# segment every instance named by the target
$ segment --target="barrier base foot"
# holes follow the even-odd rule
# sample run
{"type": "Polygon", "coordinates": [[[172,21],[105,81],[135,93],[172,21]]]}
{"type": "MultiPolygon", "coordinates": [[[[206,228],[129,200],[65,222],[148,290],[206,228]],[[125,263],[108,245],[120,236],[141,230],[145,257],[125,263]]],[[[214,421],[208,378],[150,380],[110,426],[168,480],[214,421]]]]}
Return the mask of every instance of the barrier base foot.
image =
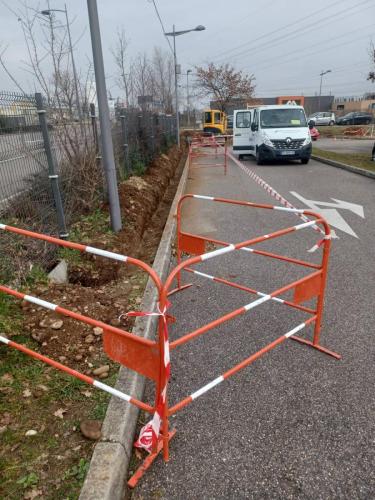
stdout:
{"type": "Polygon", "coordinates": [[[341,355],[326,348],[318,344],[317,345],[313,344],[314,343],[310,341],[297,336],[291,336],[290,339],[294,340],[314,348],[320,351],[321,352],[331,356],[337,359],[341,359],[342,357],[341,355]]]}
{"type": "Polygon", "coordinates": [[[169,296],[181,291],[194,285],[191,283],[184,285],[171,290],[172,291],[169,291],[167,295],[169,296]]]}
{"type": "MultiPolygon", "coordinates": [[[[129,488],[134,488],[142,477],[152,464],[162,450],[163,448],[163,439],[164,438],[160,437],[157,445],[157,449],[155,453],[150,453],[135,472],[132,477],[128,480],[128,484],[129,488]]],[[[168,433],[168,442],[172,439],[176,433],[175,429],[168,433]]]]}

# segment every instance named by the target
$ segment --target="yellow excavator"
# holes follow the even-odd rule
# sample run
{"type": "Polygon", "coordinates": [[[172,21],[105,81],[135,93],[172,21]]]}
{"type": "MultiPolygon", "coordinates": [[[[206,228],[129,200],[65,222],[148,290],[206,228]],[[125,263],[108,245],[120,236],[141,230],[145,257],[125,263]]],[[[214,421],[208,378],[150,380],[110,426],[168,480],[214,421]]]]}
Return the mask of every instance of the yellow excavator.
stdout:
{"type": "Polygon", "coordinates": [[[221,134],[225,134],[227,130],[227,117],[225,112],[218,110],[212,109],[204,110],[203,119],[203,131],[208,133],[221,134]]]}

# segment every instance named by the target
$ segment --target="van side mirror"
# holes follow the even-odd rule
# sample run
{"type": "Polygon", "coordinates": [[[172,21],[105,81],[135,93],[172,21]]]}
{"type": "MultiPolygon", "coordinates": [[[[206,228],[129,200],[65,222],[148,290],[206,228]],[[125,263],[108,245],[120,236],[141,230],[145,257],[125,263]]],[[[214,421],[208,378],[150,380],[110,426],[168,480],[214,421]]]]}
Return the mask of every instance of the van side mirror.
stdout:
{"type": "Polygon", "coordinates": [[[316,123],[312,120],[311,119],[308,123],[308,125],[309,129],[310,129],[314,128],[315,124],[316,123]]]}
{"type": "Polygon", "coordinates": [[[258,126],[257,124],[253,122],[251,125],[251,130],[254,132],[258,130],[258,126]]]}

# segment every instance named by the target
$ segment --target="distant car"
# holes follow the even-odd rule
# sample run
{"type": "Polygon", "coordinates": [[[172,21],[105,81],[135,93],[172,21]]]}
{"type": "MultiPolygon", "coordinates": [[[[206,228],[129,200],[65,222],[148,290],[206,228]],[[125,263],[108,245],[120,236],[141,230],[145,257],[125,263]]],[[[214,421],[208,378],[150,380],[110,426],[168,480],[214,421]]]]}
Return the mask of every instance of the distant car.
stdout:
{"type": "Polygon", "coordinates": [[[312,141],[316,141],[319,138],[320,134],[318,130],[314,127],[310,129],[309,129],[312,141]]]}
{"type": "Polygon", "coordinates": [[[371,123],[373,119],[373,118],[372,114],[364,112],[351,112],[337,119],[336,122],[337,125],[361,125],[365,124],[366,125],[371,123]]]}
{"type": "Polygon", "coordinates": [[[336,120],[335,114],[331,112],[316,112],[309,116],[308,120],[309,120],[313,121],[315,125],[329,125],[331,126],[335,124],[336,120]]]}

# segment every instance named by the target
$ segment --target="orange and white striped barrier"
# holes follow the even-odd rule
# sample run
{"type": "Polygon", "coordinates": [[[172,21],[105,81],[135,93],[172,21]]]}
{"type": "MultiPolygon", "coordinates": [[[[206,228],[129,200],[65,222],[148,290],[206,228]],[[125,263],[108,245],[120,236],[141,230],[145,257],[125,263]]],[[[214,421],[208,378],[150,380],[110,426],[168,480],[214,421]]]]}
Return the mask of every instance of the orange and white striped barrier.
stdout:
{"type": "Polygon", "coordinates": [[[146,264],[134,258],[100,249],[1,224],[0,229],[9,232],[118,261],[142,268],[154,282],[158,296],[158,311],[126,313],[130,316],[158,316],[158,335],[155,341],[149,340],[75,312],[48,301],[0,285],[0,292],[37,305],[93,326],[103,328],[103,348],[110,358],[135,371],[155,383],[156,393],[154,404],[147,403],[94,379],[11,340],[2,335],[0,342],[73,376],[97,388],[134,405],[150,414],[152,418],[143,428],[135,445],[146,449],[150,454],[127,483],[133,488],[161,451],[165,462],[169,460],[169,444],[176,431],[169,429],[169,417],[180,410],[288,339],[296,340],[338,359],[340,355],[327,349],[320,344],[320,332],[330,247],[330,230],[328,224],[319,214],[306,210],[199,195],[187,194],[180,199],[177,211],[177,264],[163,284],[154,270],[146,264]],[[167,395],[174,350],[236,317],[250,313],[266,302],[273,302],[296,309],[308,315],[307,319],[220,375],[181,400],[169,405],[167,395]],[[186,200],[242,206],[252,209],[264,209],[294,213],[312,218],[299,224],[237,243],[232,243],[185,232],[182,227],[182,207],[186,200]],[[223,312],[221,316],[175,339],[169,337],[168,324],[175,319],[166,313],[170,305],[170,297],[174,292],[181,291],[192,284],[182,285],[181,272],[186,272],[218,284],[228,286],[258,296],[255,300],[229,312],[223,312]],[[269,292],[260,291],[196,269],[194,266],[236,251],[242,251],[281,261],[307,269],[309,274],[269,292]],[[258,249],[255,245],[315,226],[324,232],[321,260],[319,264],[258,249]],[[315,325],[312,342],[296,335],[309,325],[315,325]],[[206,252],[206,244],[214,244],[221,248],[206,252]],[[281,296],[291,290],[295,292],[292,299],[286,299],[281,296]],[[316,298],[316,304],[308,308],[303,302],[316,298]],[[183,252],[191,256],[182,261],[183,252]],[[178,288],[172,288],[176,280],[178,288]]]}

